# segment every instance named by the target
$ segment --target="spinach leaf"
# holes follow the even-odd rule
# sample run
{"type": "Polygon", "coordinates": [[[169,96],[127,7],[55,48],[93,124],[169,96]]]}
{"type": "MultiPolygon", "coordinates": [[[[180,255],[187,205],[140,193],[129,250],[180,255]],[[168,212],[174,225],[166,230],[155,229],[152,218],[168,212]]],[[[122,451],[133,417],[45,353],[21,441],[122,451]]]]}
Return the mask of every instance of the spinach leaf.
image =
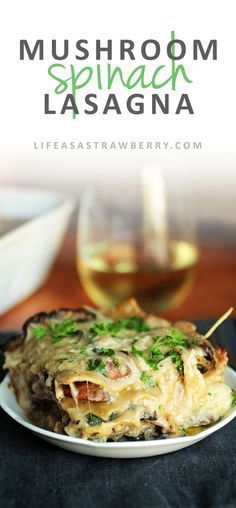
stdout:
{"type": "Polygon", "coordinates": [[[150,377],[147,373],[143,372],[142,372],[140,376],[141,381],[143,382],[150,387],[154,387],[155,385],[154,381],[151,376],[150,377]]]}
{"type": "Polygon", "coordinates": [[[92,413],[88,413],[86,416],[87,423],[91,426],[93,426],[101,424],[101,423],[105,421],[104,420],[98,416],[92,413]]]}

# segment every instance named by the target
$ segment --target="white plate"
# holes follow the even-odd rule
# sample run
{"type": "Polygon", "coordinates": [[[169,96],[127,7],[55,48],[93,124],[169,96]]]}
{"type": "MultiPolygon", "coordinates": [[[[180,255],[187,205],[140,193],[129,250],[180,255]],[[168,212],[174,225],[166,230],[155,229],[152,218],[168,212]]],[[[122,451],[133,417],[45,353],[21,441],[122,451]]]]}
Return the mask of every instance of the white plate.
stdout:
{"type": "MultiPolygon", "coordinates": [[[[5,411],[15,420],[41,438],[50,443],[70,451],[83,454],[111,458],[133,458],[153,456],[172,452],[189,446],[203,439],[224,426],[232,420],[236,415],[236,409],[232,410],[227,416],[223,418],[217,423],[193,436],[189,436],[176,438],[169,438],[161,440],[139,441],[124,442],[98,443],[55,433],[45,430],[34,425],[28,420],[23,411],[17,403],[15,396],[8,388],[9,376],[7,375],[2,383],[0,387],[0,404],[5,411]]],[[[236,390],[236,372],[228,367],[225,374],[225,380],[228,385],[236,390]]]]}

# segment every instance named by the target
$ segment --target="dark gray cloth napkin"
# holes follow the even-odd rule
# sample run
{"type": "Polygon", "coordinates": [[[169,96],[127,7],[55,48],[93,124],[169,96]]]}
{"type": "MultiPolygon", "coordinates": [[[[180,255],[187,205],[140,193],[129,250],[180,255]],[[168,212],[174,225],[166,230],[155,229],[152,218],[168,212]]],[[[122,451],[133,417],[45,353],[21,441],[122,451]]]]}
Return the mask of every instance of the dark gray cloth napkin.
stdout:
{"type": "MultiPolygon", "coordinates": [[[[234,421],[221,430],[197,444],[174,453],[155,457],[139,459],[103,459],[75,454],[52,446],[41,440],[22,427],[0,410],[0,505],[4,508],[61,508],[111,508],[137,508],[198,508],[207,507],[232,508],[236,506],[236,427],[234,421]]],[[[215,334],[215,342],[226,347],[230,354],[230,363],[235,367],[236,349],[236,320],[230,319],[215,334]]],[[[203,333],[209,328],[212,322],[204,320],[197,323],[203,333]]],[[[0,344],[6,342],[7,334],[1,333],[0,344]]]]}

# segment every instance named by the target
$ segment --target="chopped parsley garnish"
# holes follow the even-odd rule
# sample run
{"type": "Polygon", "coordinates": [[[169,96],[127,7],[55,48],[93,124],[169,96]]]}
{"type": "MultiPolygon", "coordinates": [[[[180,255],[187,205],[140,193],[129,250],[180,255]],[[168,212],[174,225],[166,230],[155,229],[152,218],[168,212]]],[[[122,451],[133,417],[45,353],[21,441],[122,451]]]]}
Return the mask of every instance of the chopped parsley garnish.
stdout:
{"type": "Polygon", "coordinates": [[[122,325],[123,328],[130,329],[135,331],[138,333],[149,331],[150,328],[147,323],[143,321],[140,317],[134,316],[130,318],[124,318],[121,320],[120,321],[122,325]]]}
{"type": "Polygon", "coordinates": [[[101,355],[108,356],[113,356],[115,353],[116,352],[112,349],[106,348],[100,348],[96,351],[101,355]]]}
{"type": "Polygon", "coordinates": [[[47,332],[47,327],[37,327],[39,328],[34,328],[34,333],[35,337],[37,340],[43,338],[47,332]]]}
{"type": "Polygon", "coordinates": [[[235,408],[236,404],[236,391],[233,391],[232,394],[232,404],[235,408]]]}
{"type": "Polygon", "coordinates": [[[154,370],[158,369],[158,364],[168,357],[171,357],[172,360],[176,365],[180,373],[183,374],[183,362],[179,353],[175,348],[182,347],[188,347],[188,342],[183,333],[177,330],[173,329],[168,331],[168,335],[155,338],[153,343],[150,347],[145,350],[139,350],[134,344],[131,351],[133,355],[142,357],[148,366],[154,370]],[[162,349],[163,346],[168,347],[170,351],[167,351],[162,349]]]}
{"type": "Polygon", "coordinates": [[[177,351],[171,351],[170,356],[172,361],[176,366],[178,370],[182,375],[184,371],[184,369],[183,362],[180,355],[177,351]]]}
{"type": "Polygon", "coordinates": [[[143,372],[142,372],[140,376],[141,381],[150,387],[154,387],[155,385],[155,384],[151,376],[150,377],[147,373],[143,372]]]}
{"type": "Polygon", "coordinates": [[[162,336],[158,337],[155,339],[155,343],[153,347],[158,346],[156,347],[163,345],[163,346],[172,347],[180,347],[187,348],[189,345],[188,341],[185,335],[180,331],[175,329],[171,329],[166,336],[162,336]]]}
{"type": "Polygon", "coordinates": [[[165,355],[155,343],[149,350],[150,355],[151,359],[158,363],[164,359],[165,357],[165,355]]]}
{"type": "Polygon", "coordinates": [[[119,367],[120,365],[120,361],[116,358],[114,358],[113,361],[113,363],[115,367],[119,367]]]}
{"type": "Polygon", "coordinates": [[[120,327],[115,324],[117,323],[97,323],[93,325],[93,327],[89,330],[92,332],[96,334],[97,335],[101,335],[107,333],[115,333],[119,331],[120,331],[120,327]]]}
{"type": "Polygon", "coordinates": [[[153,369],[157,369],[159,363],[169,356],[171,357],[173,363],[175,363],[180,373],[183,374],[183,362],[179,353],[174,348],[178,347],[187,348],[189,345],[187,340],[184,334],[180,330],[170,329],[167,336],[161,336],[156,338],[154,343],[148,350],[148,356],[144,358],[145,362],[153,369]],[[171,348],[170,351],[163,352],[161,349],[162,346],[167,346],[165,347],[171,348]]]}
{"type": "Polygon", "coordinates": [[[130,352],[136,356],[144,357],[143,358],[147,365],[149,365],[152,369],[156,370],[158,367],[158,363],[165,359],[166,355],[165,353],[161,352],[160,348],[156,346],[156,343],[145,351],[144,350],[140,350],[138,349],[134,346],[132,346],[132,351],[130,352]]]}
{"type": "Polygon", "coordinates": [[[88,413],[86,416],[87,423],[91,426],[93,426],[101,424],[101,423],[105,421],[104,420],[98,416],[92,413],[88,413]]]}
{"type": "Polygon", "coordinates": [[[103,361],[96,358],[97,359],[89,359],[87,363],[87,370],[91,371],[95,370],[100,372],[104,375],[106,375],[106,366],[104,362],[103,361]]]}
{"type": "Polygon", "coordinates": [[[150,354],[146,357],[144,359],[148,366],[149,365],[152,369],[156,370],[158,368],[158,364],[165,359],[166,355],[167,354],[163,353],[155,344],[148,349],[148,353],[150,354]]]}
{"type": "Polygon", "coordinates": [[[123,318],[113,322],[95,323],[90,331],[97,335],[101,335],[106,333],[115,334],[119,332],[123,329],[132,330],[137,331],[135,332],[140,333],[144,331],[148,331],[150,328],[140,317],[134,316],[130,318],[123,318]]]}
{"type": "Polygon", "coordinates": [[[151,359],[153,358],[144,358],[145,361],[147,365],[153,369],[153,370],[157,370],[158,369],[158,365],[164,358],[165,360],[165,356],[163,354],[163,357],[158,357],[151,359]]]}
{"type": "Polygon", "coordinates": [[[158,363],[165,359],[165,354],[160,351],[160,349],[152,347],[143,351],[140,349],[138,349],[134,346],[132,346],[132,350],[131,351],[133,355],[137,356],[141,356],[149,367],[150,367],[155,370],[157,367],[158,363]]]}
{"type": "Polygon", "coordinates": [[[143,356],[144,351],[142,350],[137,349],[133,344],[131,352],[136,356],[143,356]]]}
{"type": "Polygon", "coordinates": [[[46,326],[35,327],[33,330],[34,332],[35,338],[38,340],[42,338],[47,334],[50,335],[51,339],[53,343],[56,343],[60,341],[69,335],[74,335],[77,331],[76,324],[73,320],[69,319],[64,319],[62,322],[58,323],[50,323],[46,326]]]}
{"type": "Polygon", "coordinates": [[[86,346],[85,348],[84,346],[80,348],[79,352],[82,356],[86,351],[86,346]]]}

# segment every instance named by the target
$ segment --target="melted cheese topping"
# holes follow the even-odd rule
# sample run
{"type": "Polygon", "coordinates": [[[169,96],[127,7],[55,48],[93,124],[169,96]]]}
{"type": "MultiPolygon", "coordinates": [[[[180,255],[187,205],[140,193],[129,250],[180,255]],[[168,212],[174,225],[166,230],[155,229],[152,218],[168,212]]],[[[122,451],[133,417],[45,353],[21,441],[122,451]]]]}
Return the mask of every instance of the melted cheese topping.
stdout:
{"type": "MultiPolygon", "coordinates": [[[[64,430],[68,435],[104,441],[108,439],[120,439],[124,436],[147,439],[158,436],[160,432],[175,435],[183,435],[189,427],[207,425],[220,419],[231,408],[231,389],[224,384],[223,376],[227,358],[213,351],[211,361],[207,360],[206,345],[198,334],[183,335],[185,344],[162,340],[163,337],[171,337],[171,326],[156,326],[155,319],[148,318],[150,329],[139,333],[132,329],[125,328],[115,333],[105,333],[96,334],[93,330],[94,322],[113,322],[100,314],[95,321],[76,323],[76,331],[54,341],[49,329],[42,337],[37,339],[36,331],[41,324],[31,323],[28,327],[25,341],[23,345],[6,354],[6,366],[10,371],[20,405],[33,414],[35,410],[35,400],[53,400],[63,415],[67,415],[67,421],[64,430]],[[198,365],[201,359],[211,365],[204,373],[198,365]],[[153,345],[160,342],[158,352],[152,352],[153,345]],[[163,355],[156,362],[157,354],[163,355]]],[[[55,323],[60,322],[59,318],[54,318],[55,323]]]]}

